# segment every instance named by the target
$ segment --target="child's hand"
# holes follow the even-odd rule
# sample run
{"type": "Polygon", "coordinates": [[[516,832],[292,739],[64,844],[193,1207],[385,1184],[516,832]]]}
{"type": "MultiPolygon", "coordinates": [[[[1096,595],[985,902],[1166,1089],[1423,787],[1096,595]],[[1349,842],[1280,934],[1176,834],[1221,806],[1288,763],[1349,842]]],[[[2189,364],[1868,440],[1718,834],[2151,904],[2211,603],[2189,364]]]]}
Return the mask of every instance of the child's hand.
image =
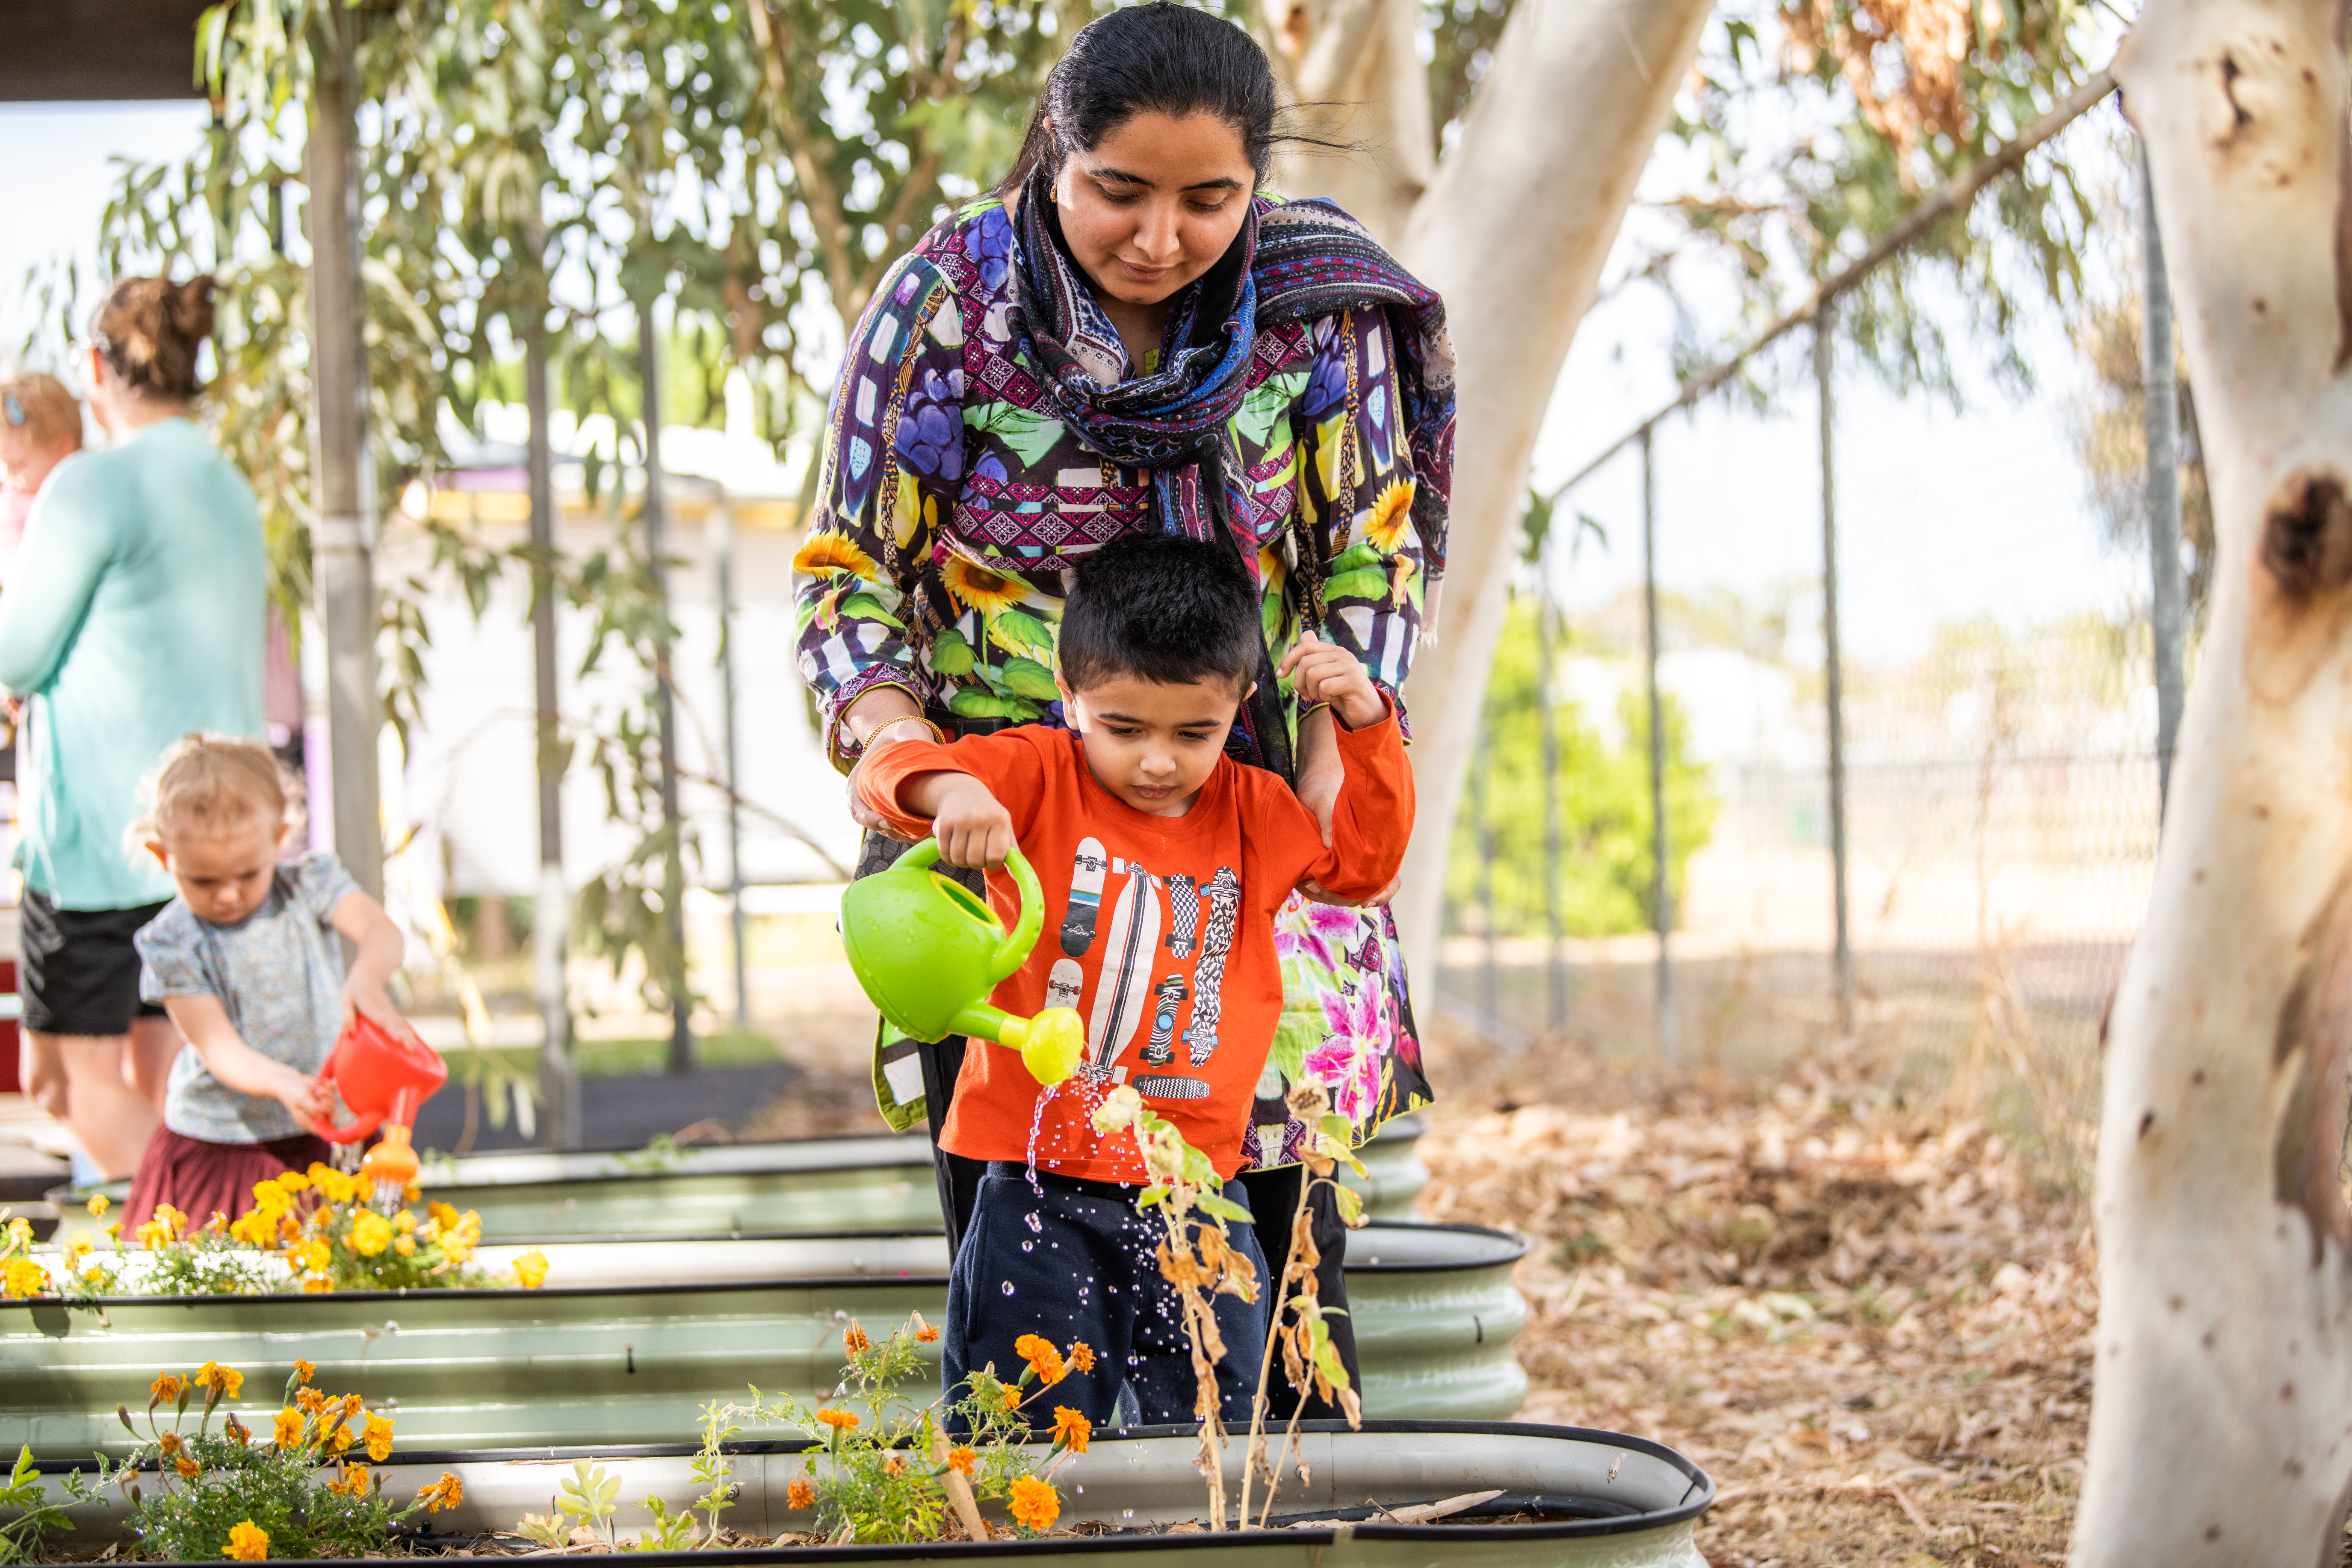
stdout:
{"type": "Polygon", "coordinates": [[[342,992],[341,1016],[341,1026],[348,1030],[359,1015],[363,1015],[395,1037],[405,1037],[415,1033],[391,1001],[382,983],[370,984],[355,973],[348,977],[342,992]]]}
{"type": "Polygon", "coordinates": [[[1016,843],[1010,814],[985,785],[967,773],[938,774],[940,781],[931,804],[934,807],[932,832],[940,846],[940,860],[953,866],[995,868],[1003,865],[1016,843]]]}
{"type": "Polygon", "coordinates": [[[1301,709],[1319,703],[1328,703],[1351,730],[1377,725],[1387,717],[1388,706],[1354,656],[1307,631],[1286,656],[1276,673],[1291,679],[1301,709]]]}
{"type": "Polygon", "coordinates": [[[275,1090],[276,1098],[304,1123],[327,1120],[332,1110],[332,1097],[330,1090],[316,1079],[304,1076],[295,1069],[281,1065],[282,1077],[275,1090]]]}

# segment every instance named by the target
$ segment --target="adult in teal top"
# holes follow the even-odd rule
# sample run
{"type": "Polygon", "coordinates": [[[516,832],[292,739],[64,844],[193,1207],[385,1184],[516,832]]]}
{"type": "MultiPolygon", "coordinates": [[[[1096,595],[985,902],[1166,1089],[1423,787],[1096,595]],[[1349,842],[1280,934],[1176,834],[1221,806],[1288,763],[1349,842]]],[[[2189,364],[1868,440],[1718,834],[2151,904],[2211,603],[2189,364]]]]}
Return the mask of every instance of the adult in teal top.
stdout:
{"type": "Polygon", "coordinates": [[[178,1037],[166,1019],[141,1009],[133,935],[174,893],[170,877],[130,839],[143,782],[172,742],[190,731],[261,733],[267,557],[252,488],[191,421],[198,351],[212,329],[211,280],[118,279],[97,315],[87,365],[91,407],[111,444],[61,464],[32,508],[14,576],[0,602],[0,687],[28,701],[31,715],[18,862],[26,876],[20,982],[28,1044],[28,1088],[42,1105],[67,1121],[91,1159],[110,1174],[129,1174],[152,1134],[178,1037]]]}

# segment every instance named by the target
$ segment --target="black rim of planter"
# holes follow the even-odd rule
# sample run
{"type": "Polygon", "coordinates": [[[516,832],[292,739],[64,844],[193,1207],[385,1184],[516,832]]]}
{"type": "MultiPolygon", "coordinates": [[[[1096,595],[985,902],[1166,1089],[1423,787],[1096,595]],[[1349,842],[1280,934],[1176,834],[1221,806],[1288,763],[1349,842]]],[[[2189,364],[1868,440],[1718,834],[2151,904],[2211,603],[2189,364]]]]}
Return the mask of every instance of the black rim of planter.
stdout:
{"type": "MultiPolygon", "coordinates": [[[[740,1562],[764,1563],[803,1560],[814,1553],[835,1562],[904,1560],[915,1556],[1061,1554],[1107,1551],[1160,1551],[1247,1545],[1326,1546],[1347,1539],[1480,1542],[1519,1542],[1614,1535],[1664,1529],[1696,1519],[1713,1504],[1717,1488],[1703,1468],[1671,1447],[1642,1437],[1589,1428],[1510,1422],[1366,1420],[1357,1429],[1339,1420],[1300,1421],[1301,1434],[1415,1436],[1453,1435],[1518,1437],[1594,1443],[1635,1452],[1664,1462],[1688,1480],[1682,1500],[1668,1508],[1636,1513],[1517,1524],[1349,1522],[1322,1529],[1269,1528],[1177,1533],[1127,1531],[1008,1541],[631,1552],[629,1562],[678,1568],[740,1562]]],[[[392,1464],[423,1468],[518,1461],[537,1463],[688,1457],[699,1450],[691,1443],[442,1450],[398,1454],[392,1464]]],[[[1191,1426],[1137,1426],[1095,1435],[1097,1445],[1196,1436],[1191,1426]]],[[[799,1439],[730,1442],[724,1450],[730,1457],[800,1453],[824,1445],[799,1439]]],[[[1481,1507],[1479,1513],[1573,1506],[1575,1499],[1506,1494],[1481,1507]]],[[[37,1460],[41,1474],[64,1474],[76,1468],[75,1460],[37,1460]]],[[[1367,1510],[1311,1509],[1307,1515],[1317,1519],[1367,1510]]],[[[353,1559],[285,1561],[331,1563],[347,1568],[353,1559]]],[[[413,1539],[423,1544],[437,1539],[425,1533],[413,1539]]],[[[1281,1436],[1276,1427],[1268,1431],[1270,1444],[1281,1436]]],[[[452,1535],[451,1542],[481,1538],[452,1535]]]]}

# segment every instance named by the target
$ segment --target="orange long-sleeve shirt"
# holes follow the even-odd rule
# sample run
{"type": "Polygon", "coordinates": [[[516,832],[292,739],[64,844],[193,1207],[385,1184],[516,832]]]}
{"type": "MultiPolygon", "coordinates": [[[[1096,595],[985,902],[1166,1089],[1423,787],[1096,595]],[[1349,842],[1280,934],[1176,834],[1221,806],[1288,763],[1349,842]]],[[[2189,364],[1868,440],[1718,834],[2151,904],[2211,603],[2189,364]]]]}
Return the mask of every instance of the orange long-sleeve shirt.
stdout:
{"type": "MultiPolygon", "coordinates": [[[[1414,789],[1393,714],[1359,731],[1334,725],[1346,773],[1327,850],[1315,818],[1276,775],[1222,758],[1187,814],[1173,818],[1139,813],[1093,778],[1075,732],[1025,726],[951,742],[891,744],[860,774],[862,797],[902,831],[921,835],[929,826],[899,802],[900,787],[916,775],[949,770],[979,778],[1005,807],[1045,891],[1045,928],[1027,962],[992,993],[995,1005],[1024,1017],[1053,1005],[1076,1007],[1087,1027],[1087,1075],[1098,1089],[1124,1081],[1212,1159],[1222,1178],[1234,1173],[1284,997],[1273,916],[1299,879],[1308,876],[1339,897],[1374,897],[1397,875],[1412,826],[1414,789]]],[[[1087,1179],[1137,1182],[1145,1174],[1130,1137],[1096,1135],[1088,1113],[1099,1098],[1063,1089],[1039,1111],[1042,1089],[1013,1048],[973,1041],[940,1142],[952,1152],[980,1160],[1026,1161],[1034,1126],[1037,1167],[1087,1179]]],[[[1008,872],[988,874],[990,901],[1010,927],[1020,901],[1008,872]]]]}

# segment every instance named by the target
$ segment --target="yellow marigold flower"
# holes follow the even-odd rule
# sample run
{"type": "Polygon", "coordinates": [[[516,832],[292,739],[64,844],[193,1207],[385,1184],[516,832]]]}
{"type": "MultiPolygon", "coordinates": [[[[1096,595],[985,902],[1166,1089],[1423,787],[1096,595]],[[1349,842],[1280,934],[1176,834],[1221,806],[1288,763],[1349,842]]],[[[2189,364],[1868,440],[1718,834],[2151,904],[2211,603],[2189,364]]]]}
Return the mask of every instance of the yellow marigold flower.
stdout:
{"type": "Polygon", "coordinates": [[[331,1266],[332,1253],[331,1245],[324,1238],[313,1237],[289,1251],[289,1260],[298,1270],[314,1274],[325,1273],[331,1266]]]}
{"type": "Polygon", "coordinates": [[[462,1479],[453,1472],[445,1471],[439,1481],[429,1485],[420,1490],[418,1500],[429,1513],[456,1509],[463,1498],[462,1479]]]}
{"type": "Polygon", "coordinates": [[[309,1189],[311,1184],[310,1177],[289,1169],[281,1173],[276,1179],[276,1184],[289,1194],[296,1194],[309,1189]]]}
{"type": "Polygon", "coordinates": [[[151,1386],[151,1404],[171,1403],[176,1401],[180,1396],[184,1385],[179,1377],[169,1373],[159,1375],[151,1386]]]}
{"type": "Polygon", "coordinates": [[[86,1205],[88,1212],[94,1216],[103,1216],[111,1206],[110,1200],[104,1194],[92,1194],[86,1205]]]}
{"type": "Polygon", "coordinates": [[[273,1420],[273,1440],[276,1446],[282,1448],[293,1448],[300,1443],[306,1424],[304,1414],[289,1406],[280,1410],[273,1420]]]}
{"type": "Polygon", "coordinates": [[[174,1460],[174,1470],[183,1480],[194,1480],[201,1475],[204,1467],[192,1457],[184,1453],[174,1460]]]}
{"type": "Polygon", "coordinates": [[[365,1463],[347,1462],[341,1467],[337,1481],[331,1484],[331,1489],[356,1499],[367,1496],[372,1489],[373,1482],[371,1470],[365,1463]]]}
{"type": "Polygon", "coordinates": [[[278,1220],[261,1207],[247,1212],[231,1226],[229,1234],[234,1240],[257,1247],[267,1247],[277,1238],[278,1220]]]}
{"type": "Polygon", "coordinates": [[[357,1183],[349,1174],[320,1165],[313,1165],[310,1173],[312,1184],[331,1203],[340,1205],[350,1204],[358,1194],[357,1183]]]}
{"type": "Polygon", "coordinates": [[[384,1252],[391,1243],[393,1233],[388,1220],[375,1213],[363,1213],[354,1220],[351,1233],[351,1245],[354,1252],[362,1257],[375,1257],[384,1252]]]}
{"type": "Polygon", "coordinates": [[[244,1562],[257,1562],[266,1559],[270,1542],[269,1535],[248,1519],[232,1526],[225,1553],[227,1558],[244,1562]]]}
{"type": "Polygon", "coordinates": [[[844,1333],[845,1351],[853,1356],[863,1352],[870,1348],[870,1340],[859,1325],[853,1323],[844,1333]]]}
{"type": "Polygon", "coordinates": [[[282,1214],[290,1209],[292,1194],[274,1180],[255,1183],[252,1192],[257,1210],[273,1215],[282,1214]]]}
{"type": "Polygon", "coordinates": [[[414,1213],[404,1207],[393,1216],[393,1222],[396,1232],[403,1235],[413,1233],[416,1227],[417,1222],[414,1213]]]}
{"type": "Polygon", "coordinates": [[[950,554],[943,572],[945,584],[957,601],[991,617],[1019,605],[1027,595],[1027,587],[1016,578],[1001,574],[969,561],[959,555],[950,554]]]}
{"type": "Polygon", "coordinates": [[[95,1249],[94,1242],[87,1230],[78,1230],[73,1233],[67,1248],[71,1267],[79,1267],[80,1261],[95,1249]]]}
{"type": "Polygon", "coordinates": [[[29,1219],[20,1216],[10,1219],[5,1226],[5,1235],[10,1241],[19,1246],[29,1245],[33,1238],[32,1226],[29,1219]]]}
{"type": "Polygon", "coordinates": [[[169,1227],[159,1219],[142,1224],[135,1231],[135,1238],[141,1247],[149,1250],[160,1250],[168,1246],[173,1238],[169,1227]]]}
{"type": "Polygon", "coordinates": [[[224,1211],[215,1210],[204,1228],[207,1233],[217,1234],[225,1232],[228,1225],[228,1218],[224,1211]]]}
{"type": "Polygon", "coordinates": [[[793,572],[815,576],[846,570],[868,580],[879,581],[880,570],[873,559],[845,534],[831,530],[813,532],[793,556],[793,572]]]}
{"type": "Polygon", "coordinates": [[[1411,523],[1411,509],[1415,491],[1415,481],[1410,479],[1394,480],[1382,490],[1363,520],[1363,538],[1384,554],[1394,552],[1402,542],[1411,523]]]}
{"type": "Polygon", "coordinates": [[[839,1409],[824,1409],[817,1412],[817,1420],[837,1430],[856,1429],[860,1424],[860,1418],[856,1413],[839,1409]]]}
{"type": "Polygon", "coordinates": [[[315,1364],[307,1359],[298,1359],[294,1369],[297,1384],[307,1384],[312,1381],[316,1371],[315,1364]]]}
{"type": "Polygon", "coordinates": [[[395,1254],[404,1258],[413,1256],[416,1249],[415,1238],[411,1235],[403,1234],[395,1237],[393,1243],[393,1249],[395,1254]]]}
{"type": "Polygon", "coordinates": [[[519,1282],[524,1289],[536,1289],[543,1284],[549,1269],[549,1263],[543,1252],[534,1247],[514,1260],[513,1269],[519,1282]]]}
{"type": "Polygon", "coordinates": [[[119,1219],[109,1224],[105,1228],[105,1232],[110,1237],[119,1241],[123,1230],[123,1223],[119,1219]]]}
{"type": "Polygon", "coordinates": [[[45,1292],[49,1283],[47,1272],[41,1264],[26,1258],[11,1257],[0,1265],[0,1295],[14,1300],[24,1300],[45,1292]]]}
{"type": "Polygon", "coordinates": [[[332,1293],[335,1289],[334,1282],[330,1279],[314,1275],[305,1279],[302,1287],[305,1293],[332,1293]]]}
{"type": "Polygon", "coordinates": [[[388,1458],[393,1441],[394,1423],[390,1418],[375,1414],[369,1414],[365,1419],[364,1444],[370,1458],[380,1464],[388,1458]]]}
{"type": "Polygon", "coordinates": [[[364,1410],[364,1402],[361,1395],[354,1393],[342,1396],[341,1403],[344,1420],[354,1421],[361,1419],[364,1410]]]}
{"type": "Polygon", "coordinates": [[[226,1397],[233,1399],[240,1397],[244,1374],[232,1368],[222,1366],[213,1362],[206,1362],[195,1375],[195,1382],[201,1386],[216,1390],[226,1397]]]}
{"type": "Polygon", "coordinates": [[[1091,1347],[1084,1342],[1073,1342],[1068,1353],[1069,1366],[1077,1373],[1083,1373],[1091,1372],[1096,1364],[1096,1356],[1091,1347]]]}
{"type": "Polygon", "coordinates": [[[1033,1476],[1020,1476],[1012,1482],[1010,1507],[1016,1521],[1032,1530],[1041,1531],[1051,1526],[1059,1515],[1059,1496],[1052,1485],[1033,1476]]]}
{"type": "Polygon", "coordinates": [[[1071,1452],[1080,1454],[1087,1453],[1091,1432],[1091,1423],[1083,1414],[1066,1406],[1056,1406],[1054,1413],[1053,1436],[1056,1443],[1066,1444],[1071,1452]]]}
{"type": "Polygon", "coordinates": [[[804,1477],[794,1479],[788,1487],[787,1502],[789,1508],[794,1510],[804,1510],[814,1506],[817,1500],[815,1489],[810,1480],[804,1477]]]}
{"type": "Polygon", "coordinates": [[[948,1459],[949,1468],[968,1477],[974,1473],[976,1453],[971,1447],[957,1447],[950,1451],[948,1459]]]}
{"type": "Polygon", "coordinates": [[[324,1443],[329,1451],[339,1456],[351,1447],[356,1438],[349,1425],[338,1417],[324,1434],[324,1443]]]}
{"type": "Polygon", "coordinates": [[[455,1229],[459,1222],[459,1215],[453,1206],[444,1202],[435,1201],[428,1204],[428,1213],[440,1232],[446,1233],[455,1229]]]}
{"type": "Polygon", "coordinates": [[[323,1409],[328,1402],[325,1395],[315,1388],[305,1387],[299,1390],[296,1397],[299,1407],[306,1415],[317,1414],[323,1409]]]}

